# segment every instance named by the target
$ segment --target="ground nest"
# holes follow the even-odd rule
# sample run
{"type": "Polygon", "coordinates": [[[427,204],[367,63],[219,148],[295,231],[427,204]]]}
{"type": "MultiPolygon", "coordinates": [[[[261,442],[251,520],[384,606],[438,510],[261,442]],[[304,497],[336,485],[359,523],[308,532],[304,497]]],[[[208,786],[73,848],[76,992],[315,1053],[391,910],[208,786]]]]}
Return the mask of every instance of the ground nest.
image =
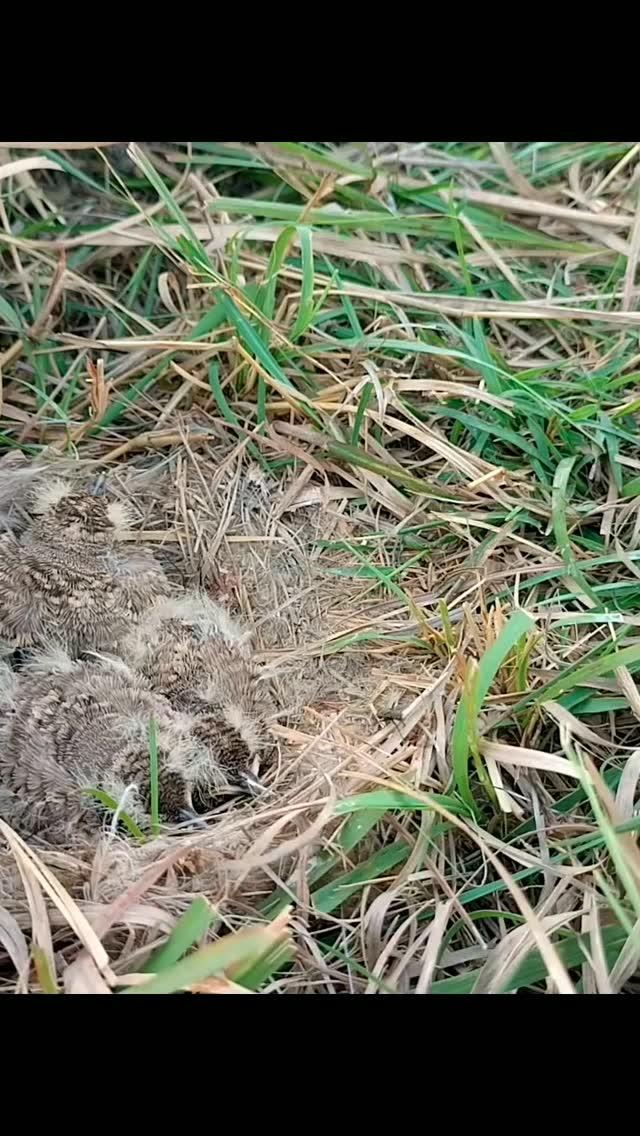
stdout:
{"type": "MultiPolygon", "coordinates": [[[[108,467],[109,491],[133,504],[139,522],[124,539],[150,544],[168,576],[187,586],[196,584],[230,609],[253,634],[258,661],[267,668],[277,699],[278,717],[273,726],[276,756],[264,774],[269,791],[262,803],[238,804],[234,797],[220,807],[205,831],[190,835],[167,832],[141,846],[106,828],[101,839],[65,852],[36,840],[35,851],[90,919],[151,875],[142,902],[126,905],[123,967],[130,971],[132,943],[142,958],[159,931],[167,932],[196,895],[204,895],[230,928],[239,925],[279,891],[294,894],[304,879],[304,870],[337,825],[331,811],[335,800],[374,777],[393,772],[419,787],[438,744],[427,740],[424,713],[401,716],[446,677],[446,667],[436,658],[373,652],[359,642],[359,630],[375,620],[405,622],[405,614],[372,592],[371,582],[343,574],[352,557],[339,549],[363,538],[363,524],[345,508],[349,501],[329,486],[307,485],[308,479],[272,480],[240,448],[221,445],[197,456],[178,450],[162,459],[142,459],[108,467]]],[[[27,518],[26,491],[36,478],[62,474],[83,483],[92,467],[88,462],[62,462],[55,452],[32,464],[6,459],[0,495],[5,525],[18,531],[27,518]]],[[[33,913],[14,854],[0,856],[0,904],[21,929],[31,928],[33,913]]],[[[53,931],[66,923],[56,908],[49,914],[53,931]]],[[[114,972],[118,972],[116,931],[105,941],[116,949],[114,972]]]]}

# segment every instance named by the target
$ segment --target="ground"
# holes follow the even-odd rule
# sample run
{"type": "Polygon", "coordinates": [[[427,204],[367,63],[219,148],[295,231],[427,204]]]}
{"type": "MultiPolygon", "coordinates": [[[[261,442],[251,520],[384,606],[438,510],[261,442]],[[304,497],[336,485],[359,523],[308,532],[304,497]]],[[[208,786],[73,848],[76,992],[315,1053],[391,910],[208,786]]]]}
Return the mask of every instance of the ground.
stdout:
{"type": "MultiPolygon", "coordinates": [[[[640,143],[393,143],[208,143],[72,144],[52,151],[14,144],[0,153],[0,348],[2,465],[24,457],[81,478],[98,469],[135,508],[139,524],[129,537],[150,542],[171,574],[221,597],[252,630],[258,660],[277,694],[276,755],[263,774],[270,790],[260,803],[224,802],[206,832],[137,842],[109,832],[84,854],[27,844],[0,820],[0,988],[5,992],[158,991],[309,993],[633,992],[640,953],[640,864],[636,802],[640,763],[640,659],[639,368],[640,143]]],[[[21,524],[21,494],[0,474],[0,507],[5,525],[21,524]]]]}

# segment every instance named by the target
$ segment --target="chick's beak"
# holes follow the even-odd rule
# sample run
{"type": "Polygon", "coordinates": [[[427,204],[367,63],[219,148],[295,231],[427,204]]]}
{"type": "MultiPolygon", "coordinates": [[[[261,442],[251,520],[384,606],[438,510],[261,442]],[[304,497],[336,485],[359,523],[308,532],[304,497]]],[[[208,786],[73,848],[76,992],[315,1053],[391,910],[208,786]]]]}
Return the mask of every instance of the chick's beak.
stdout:
{"type": "Polygon", "coordinates": [[[193,808],[185,808],[181,809],[179,815],[179,821],[182,823],[189,823],[199,828],[205,828],[207,827],[206,823],[193,808]]]}
{"type": "Polygon", "coordinates": [[[250,771],[246,771],[242,775],[240,782],[241,786],[247,793],[253,797],[257,797],[266,792],[266,788],[257,776],[250,771]]]}
{"type": "Polygon", "coordinates": [[[96,497],[105,495],[106,477],[104,474],[99,474],[95,479],[89,488],[89,494],[96,497]]]}

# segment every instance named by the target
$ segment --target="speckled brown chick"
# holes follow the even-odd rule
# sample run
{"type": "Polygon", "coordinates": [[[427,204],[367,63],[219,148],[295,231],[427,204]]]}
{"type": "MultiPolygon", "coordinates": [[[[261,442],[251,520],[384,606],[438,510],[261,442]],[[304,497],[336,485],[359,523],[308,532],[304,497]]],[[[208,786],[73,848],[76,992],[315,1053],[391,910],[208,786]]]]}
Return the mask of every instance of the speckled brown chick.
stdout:
{"type": "MultiPolygon", "coordinates": [[[[158,757],[159,813],[164,820],[175,823],[193,817],[191,775],[207,765],[206,751],[192,731],[192,717],[175,711],[163,697],[152,692],[142,676],[134,673],[118,660],[102,658],[93,663],[75,662],[61,650],[37,657],[20,676],[0,663],[0,803],[4,817],[24,835],[37,835],[49,843],[68,845],[99,831],[104,820],[101,808],[85,790],[98,789],[118,801],[143,830],[148,830],[150,821],[150,722],[155,722],[158,757]]],[[[215,779],[215,771],[208,771],[207,778],[215,779]]]]}
{"type": "Polygon", "coordinates": [[[57,478],[47,485],[34,488],[32,504],[33,520],[21,534],[5,533],[0,538],[0,633],[5,649],[60,645],[73,654],[92,649],[113,649],[143,608],[159,596],[169,595],[171,587],[151,553],[144,549],[132,552],[119,542],[120,534],[129,527],[129,508],[99,492],[75,491],[70,484],[57,478]]]}
{"type": "Polygon", "coordinates": [[[175,708],[193,714],[198,724],[198,735],[209,747],[213,760],[227,771],[230,782],[252,793],[259,793],[262,787],[251,768],[254,760],[268,744],[266,722],[274,707],[266,688],[255,667],[247,636],[224,608],[200,592],[186,592],[181,595],[159,601],[147,609],[122,645],[123,657],[149,680],[151,686],[166,697],[175,708]]]}

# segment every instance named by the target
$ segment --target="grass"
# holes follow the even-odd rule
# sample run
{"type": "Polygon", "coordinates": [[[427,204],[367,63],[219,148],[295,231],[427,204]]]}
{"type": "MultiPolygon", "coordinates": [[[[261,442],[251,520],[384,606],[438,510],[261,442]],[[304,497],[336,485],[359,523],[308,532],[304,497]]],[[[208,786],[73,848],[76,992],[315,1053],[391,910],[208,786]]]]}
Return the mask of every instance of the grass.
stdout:
{"type": "MultiPolygon", "coordinates": [[[[0,924],[0,973],[5,988],[79,991],[85,981],[128,992],[385,992],[636,991],[639,884],[637,800],[640,701],[634,676],[640,668],[639,380],[638,147],[630,143],[204,143],[194,141],[54,152],[8,151],[0,157],[0,302],[1,448],[103,465],[118,484],[135,486],[144,528],[255,624],[263,660],[281,679],[283,713],[274,729],[280,751],[267,803],[226,810],[205,835],[134,843],[95,885],[109,912],[91,938],[81,865],[65,876],[54,854],[9,840],[2,872],[22,871],[0,924]],[[79,941],[93,969],[73,971],[58,946],[79,941]]],[[[157,832],[157,753],[150,733],[150,780],[157,832]]]]}

